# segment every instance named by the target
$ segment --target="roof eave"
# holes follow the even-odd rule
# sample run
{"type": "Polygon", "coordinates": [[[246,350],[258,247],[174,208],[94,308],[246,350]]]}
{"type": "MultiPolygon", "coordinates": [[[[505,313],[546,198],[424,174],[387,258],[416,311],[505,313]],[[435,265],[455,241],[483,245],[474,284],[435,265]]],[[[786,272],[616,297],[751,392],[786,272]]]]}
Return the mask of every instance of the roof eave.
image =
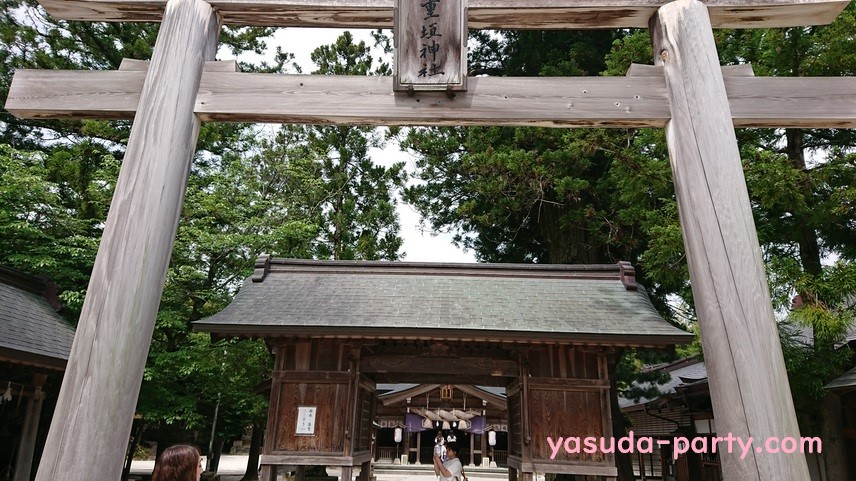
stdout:
{"type": "Polygon", "coordinates": [[[221,337],[256,337],[260,338],[287,337],[359,339],[421,340],[428,341],[473,341],[526,344],[583,344],[622,347],[668,347],[678,344],[687,344],[693,341],[693,334],[608,334],[586,333],[542,332],[451,329],[319,326],[226,325],[196,321],[193,330],[211,333],[221,337]]]}
{"type": "Polygon", "coordinates": [[[13,364],[17,364],[58,371],[65,371],[67,363],[67,359],[56,357],[0,346],[0,362],[8,362],[13,364]]]}

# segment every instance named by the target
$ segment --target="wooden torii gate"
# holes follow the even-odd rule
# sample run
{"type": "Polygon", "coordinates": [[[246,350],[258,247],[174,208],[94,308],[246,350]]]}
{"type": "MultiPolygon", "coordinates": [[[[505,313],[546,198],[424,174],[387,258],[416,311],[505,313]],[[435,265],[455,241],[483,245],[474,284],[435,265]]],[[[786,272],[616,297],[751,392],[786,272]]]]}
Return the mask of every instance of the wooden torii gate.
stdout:
{"type": "MultiPolygon", "coordinates": [[[[124,455],[200,124],[205,120],[392,125],[537,125],[557,127],[665,127],[696,306],[700,322],[718,431],[748,438],[799,436],[733,127],[856,128],[856,79],[722,77],[711,28],[775,27],[830,23],[849,2],[824,0],[560,0],[469,0],[469,28],[605,28],[650,27],[657,69],[640,69],[646,75],[618,78],[471,78],[466,93],[392,93],[392,79],[235,73],[234,64],[213,64],[220,24],[291,26],[390,27],[394,0],[107,0],[40,0],[56,19],[99,21],[162,21],[150,64],[133,63],[118,71],[16,71],[5,109],[21,117],[135,119],[37,479],[81,481],[119,479],[124,455]]],[[[721,452],[726,480],[808,480],[805,458],[750,452],[743,460],[738,453],[721,452]]]]}

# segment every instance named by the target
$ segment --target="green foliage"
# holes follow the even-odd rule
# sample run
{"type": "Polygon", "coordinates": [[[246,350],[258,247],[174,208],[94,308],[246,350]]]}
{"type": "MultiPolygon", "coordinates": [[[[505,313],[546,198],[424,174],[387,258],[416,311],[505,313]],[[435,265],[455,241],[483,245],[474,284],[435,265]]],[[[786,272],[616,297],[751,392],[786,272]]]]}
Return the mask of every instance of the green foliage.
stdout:
{"type": "MultiPolygon", "coordinates": [[[[658,304],[664,308],[666,294],[676,292],[687,295],[689,290],[667,154],[661,132],[652,130],[567,130],[532,128],[476,127],[468,128],[427,128],[407,130],[400,143],[417,154],[417,177],[421,182],[406,189],[404,198],[416,207],[435,230],[453,232],[456,243],[474,251],[480,260],[498,262],[596,263],[629,260],[641,268],[637,272],[658,304]]],[[[609,74],[624,74],[630,61],[647,61],[651,54],[646,32],[586,32],[583,37],[579,32],[503,32],[504,37],[476,34],[480,47],[471,52],[478,71],[498,75],[592,75],[604,70],[609,74]]]]}
{"type": "Polygon", "coordinates": [[[391,67],[385,63],[381,63],[378,67],[373,67],[373,59],[370,54],[370,48],[366,46],[365,42],[354,43],[353,35],[348,30],[336,39],[335,44],[318,46],[309,56],[318,68],[313,74],[334,75],[391,75],[391,67]]]}
{"type": "MultiPolygon", "coordinates": [[[[318,227],[317,238],[309,252],[313,257],[331,259],[395,260],[399,258],[402,240],[399,234],[399,224],[395,208],[396,204],[395,193],[405,182],[404,163],[400,162],[387,166],[375,164],[369,156],[370,149],[383,147],[383,139],[372,127],[284,125],[273,141],[263,145],[262,155],[274,155],[286,145],[296,146],[310,162],[303,167],[310,170],[317,194],[306,208],[312,210],[310,216],[318,227]]],[[[312,52],[311,57],[318,67],[314,74],[359,75],[389,75],[389,65],[383,64],[374,68],[369,48],[364,42],[354,43],[351,33],[345,31],[334,44],[322,46],[312,52]]]]}
{"type": "MultiPolygon", "coordinates": [[[[401,246],[394,194],[406,181],[402,163],[375,166],[368,154],[384,140],[367,127],[284,126],[271,137],[246,124],[205,123],[202,130],[138,406],[147,421],[206,430],[219,397],[222,403],[219,434],[230,437],[264,413],[264,400],[253,388],[268,372],[270,359],[264,346],[257,341],[211,341],[208,335],[192,332],[190,323],[223,309],[261,251],[283,256],[346,259],[398,259],[401,246]]],[[[669,318],[695,317],[673,306],[693,304],[665,141],[659,129],[553,130],[530,128],[418,128],[403,133],[400,143],[417,154],[417,180],[404,195],[436,230],[455,232],[456,242],[475,251],[480,260],[499,262],[633,262],[657,307],[669,318]]],[[[796,295],[803,304],[789,315],[811,334],[783,333],[783,348],[798,408],[810,411],[823,392],[821,386],[844,369],[847,352],[835,349],[852,320],[856,250],[856,130],[738,130],[740,149],[776,311],[789,311],[796,295]]],[[[19,120],[0,110],[0,259],[0,263],[50,276],[65,288],[66,316],[77,318],[131,124],[126,122],[19,120]]],[[[157,24],[53,21],[33,0],[2,0],[0,29],[0,100],[5,100],[14,68],[117,69],[122,58],[149,59],[157,33],[157,24]]],[[[471,73],[499,76],[624,75],[631,62],[650,63],[652,48],[646,31],[547,32],[507,31],[473,33],[477,48],[470,51],[471,73]]],[[[850,5],[831,26],[785,29],[715,31],[724,64],[751,62],[757,75],[856,75],[856,5],[850,5]]],[[[388,64],[375,65],[367,47],[347,33],[311,54],[319,74],[362,75],[389,74],[388,64]]],[[[262,50],[271,28],[224,29],[220,41],[234,53],[262,50]]],[[[628,353],[618,370],[623,387],[648,364],[666,360],[641,351],[628,353]]],[[[243,65],[244,70],[281,72],[293,57],[279,48],[273,64],[243,65]]],[[[697,354],[697,344],[682,354],[697,354]]]]}
{"type": "Polygon", "coordinates": [[[616,386],[623,397],[638,402],[641,398],[653,399],[661,396],[662,392],[660,386],[671,379],[669,373],[657,368],[671,360],[670,354],[662,351],[637,349],[628,349],[623,351],[620,360],[616,365],[615,376],[617,380],[616,386]]]}
{"type": "Polygon", "coordinates": [[[623,32],[606,30],[596,31],[557,31],[507,30],[496,33],[488,31],[474,32],[471,37],[479,45],[474,49],[470,49],[468,62],[471,68],[471,74],[487,74],[493,76],[563,76],[596,75],[605,69],[604,56],[615,39],[624,36],[623,32]]]}
{"type": "MultiPolygon", "coordinates": [[[[630,259],[659,309],[669,318],[693,319],[692,295],[664,135],[659,129],[563,131],[526,128],[416,128],[405,133],[401,144],[417,154],[417,184],[407,189],[405,199],[416,207],[435,230],[453,232],[457,243],[474,250],[481,260],[507,262],[611,262],[630,259]]],[[[761,247],[766,261],[770,287],[777,312],[784,314],[797,294],[805,303],[791,315],[806,325],[813,343],[795,345],[783,336],[791,383],[799,406],[809,410],[822,393],[821,385],[842,372],[847,352],[834,349],[852,320],[853,306],[845,307],[841,299],[853,299],[854,287],[848,276],[856,256],[856,218],[854,185],[856,138],[851,130],[745,129],[737,133],[761,247]]],[[[624,75],[632,62],[651,64],[652,52],[647,31],[623,31],[594,36],[575,45],[573,32],[478,32],[473,37],[479,47],[470,53],[470,64],[478,75],[624,75]]],[[[853,32],[856,28],[856,7],[851,4],[831,26],[786,29],[715,31],[723,64],[751,62],[757,75],[855,75],[856,63],[853,32]]],[[[639,373],[638,361],[622,363],[619,370],[624,381],[639,373]]],[[[693,356],[701,351],[697,341],[680,353],[693,356]]]]}
{"type": "MultiPolygon", "coordinates": [[[[139,404],[142,415],[152,423],[175,423],[185,428],[209,427],[213,413],[212,390],[225,383],[231,388],[220,395],[229,405],[221,410],[220,433],[236,433],[264,413],[265,398],[255,393],[255,386],[269,369],[269,355],[259,342],[210,342],[208,334],[191,333],[190,322],[213,313],[225,306],[273,230],[277,232],[275,247],[292,240],[302,246],[319,228],[298,211],[288,214],[288,223],[278,224],[277,209],[262,210],[274,204],[285,205],[303,194],[255,196],[247,190],[244,196],[252,205],[231,204],[228,199],[239,199],[243,169],[252,169],[240,153],[255,143],[250,125],[205,123],[199,134],[199,155],[194,163],[186,204],[162,302],[139,404]],[[223,378],[222,359],[230,364],[223,378]]],[[[16,119],[4,111],[0,112],[0,142],[17,147],[0,146],[0,263],[49,276],[63,288],[64,314],[75,323],[85,297],[86,288],[130,127],[128,122],[16,119]]],[[[0,98],[6,99],[13,70],[22,68],[108,70],[117,69],[123,58],[150,59],[159,25],[151,23],[102,23],[55,21],[33,0],[4,0],[0,28],[0,98]]],[[[222,29],[221,44],[234,53],[263,50],[265,38],[274,30],[263,28],[222,29]]],[[[306,254],[309,248],[282,248],[283,253],[306,254]]],[[[280,63],[259,68],[280,68],[289,55],[281,52],[280,63]]],[[[252,186],[257,187],[268,180],[255,175],[252,186]]]]}
{"type": "Polygon", "coordinates": [[[60,147],[48,154],[15,150],[6,145],[0,145],[0,264],[12,266],[24,271],[46,275],[63,288],[64,316],[76,324],[96,251],[108,200],[111,196],[118,165],[112,157],[102,154],[99,149],[89,149],[86,142],[69,147],[60,147]]]}
{"type": "Polygon", "coordinates": [[[197,333],[189,333],[182,341],[181,349],[171,350],[153,350],[145,371],[141,398],[137,408],[148,422],[156,424],[177,424],[186,429],[203,431],[207,436],[216,404],[220,404],[217,429],[218,435],[228,439],[239,438],[248,424],[264,419],[267,413],[267,398],[255,392],[258,386],[269,378],[270,355],[262,341],[244,340],[231,340],[212,343],[208,335],[197,333]]]}
{"type": "Polygon", "coordinates": [[[321,203],[326,194],[318,170],[317,160],[307,146],[296,143],[295,139],[279,136],[276,142],[263,141],[243,153],[232,153],[196,164],[189,185],[149,357],[138,409],[150,423],[175,424],[184,429],[201,429],[207,436],[219,398],[217,434],[227,439],[239,436],[246,425],[263,419],[266,414],[266,397],[256,392],[257,386],[269,377],[270,355],[261,341],[210,341],[209,335],[191,332],[190,322],[215,314],[226,307],[243,279],[250,274],[254,260],[263,252],[289,257],[310,257],[321,232],[321,203]]]}
{"type": "MultiPolygon", "coordinates": [[[[227,438],[238,436],[248,423],[261,421],[266,414],[266,398],[256,393],[256,387],[269,376],[270,356],[260,341],[222,341],[211,343],[207,335],[191,332],[189,323],[220,311],[225,307],[261,252],[287,257],[331,257],[339,259],[396,259],[401,245],[391,190],[403,182],[401,164],[386,168],[374,165],[368,157],[369,148],[380,144],[375,132],[365,128],[284,126],[271,137],[259,129],[237,137],[239,144],[219,155],[203,156],[194,164],[141,393],[139,408],[149,422],[207,431],[219,400],[217,435],[227,438]]],[[[361,75],[370,71],[371,61],[364,43],[353,44],[351,34],[342,35],[334,45],[318,48],[312,55],[324,73],[339,72],[342,64],[348,67],[343,71],[361,75]]]]}
{"type": "MultiPolygon", "coordinates": [[[[207,435],[217,409],[217,435],[226,438],[239,436],[247,425],[265,418],[267,398],[255,391],[269,375],[271,357],[261,341],[212,340],[208,334],[193,332],[192,322],[220,311],[227,305],[261,252],[300,258],[322,257],[374,259],[396,259],[401,245],[395,213],[394,190],[404,183],[403,165],[375,166],[367,155],[370,148],[382,145],[382,140],[371,128],[285,127],[271,137],[252,125],[205,123],[199,134],[199,152],[194,160],[137,408],[148,424],[164,430],[197,430],[207,435]]],[[[2,137],[22,149],[0,146],[0,263],[49,276],[62,285],[67,315],[76,322],[87,284],[129,130],[128,123],[85,121],[22,121],[3,114],[2,137]]],[[[2,78],[6,92],[12,68],[56,68],[115,69],[124,57],[148,59],[157,33],[157,25],[54,22],[32,2],[6,2],[6,24],[0,28],[6,49],[2,78]]],[[[323,73],[378,74],[390,71],[386,64],[373,69],[367,47],[346,33],[334,45],[321,47],[313,55],[323,73]]],[[[221,39],[234,53],[260,50],[269,29],[248,28],[225,30],[221,39]]],[[[247,66],[248,70],[280,71],[291,56],[280,50],[273,65],[247,66]]]]}
{"type": "MultiPolygon", "coordinates": [[[[668,161],[661,133],[650,130],[568,130],[533,128],[472,127],[411,129],[402,136],[401,145],[416,153],[417,183],[405,189],[405,197],[436,230],[454,232],[455,242],[473,250],[480,260],[492,262],[605,263],[628,260],[637,265],[637,278],[648,287],[652,300],[670,320],[673,314],[666,306],[667,294],[690,292],[668,161]]],[[[645,54],[639,35],[629,32],[503,32],[504,37],[476,34],[481,45],[470,58],[476,72],[497,75],[595,75],[599,73],[622,74],[608,55],[611,50],[620,53],[623,61],[645,54]]],[[[623,352],[614,374],[619,393],[632,398],[655,396],[667,375],[642,366],[669,361],[670,353],[640,350],[623,352]]],[[[619,432],[623,429],[620,414],[613,413],[619,432]]],[[[622,469],[622,479],[633,478],[626,470],[629,458],[622,469]]]]}
{"type": "MultiPolygon", "coordinates": [[[[856,290],[853,275],[856,258],[856,216],[853,187],[856,183],[856,136],[852,130],[786,129],[740,132],[741,152],[759,238],[767,264],[768,279],[775,309],[781,313],[788,312],[789,324],[782,327],[782,345],[796,407],[806,415],[799,417],[804,430],[816,430],[819,402],[825,395],[822,386],[845,371],[852,360],[849,349],[839,347],[844,335],[853,325],[853,300],[856,290]]],[[[856,74],[855,39],[852,34],[856,26],[856,8],[851,4],[830,26],[717,32],[720,55],[725,63],[751,63],[757,75],[804,76],[851,76],[856,74]]]]}
{"type": "MultiPolygon", "coordinates": [[[[116,70],[124,58],[147,60],[151,58],[159,27],[158,23],[128,22],[87,22],[55,20],[34,0],[0,0],[0,61],[0,101],[5,102],[14,69],[116,70]]],[[[18,119],[0,109],[0,141],[19,149],[34,150],[51,150],[57,141],[74,143],[82,139],[99,139],[93,143],[121,160],[130,130],[130,122],[74,120],[18,119]]],[[[274,33],[272,28],[247,27],[239,28],[224,27],[221,31],[221,45],[235,53],[246,51],[260,52],[266,47],[264,39],[274,33]]],[[[212,129],[224,135],[225,140],[246,128],[245,124],[204,124],[200,136],[201,151],[214,147],[203,141],[216,135],[206,135],[205,130],[212,129]]],[[[282,54],[286,60],[289,54],[282,54]]]]}

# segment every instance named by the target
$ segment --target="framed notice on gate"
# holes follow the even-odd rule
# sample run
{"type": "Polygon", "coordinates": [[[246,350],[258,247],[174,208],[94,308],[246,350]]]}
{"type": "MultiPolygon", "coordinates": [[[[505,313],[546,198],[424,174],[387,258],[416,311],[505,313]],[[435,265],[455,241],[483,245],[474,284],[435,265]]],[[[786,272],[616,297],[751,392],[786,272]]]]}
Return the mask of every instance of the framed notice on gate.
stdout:
{"type": "Polygon", "coordinates": [[[315,436],[315,423],[317,407],[313,406],[299,406],[298,408],[296,428],[295,434],[298,435],[311,436],[315,436]]]}
{"type": "Polygon", "coordinates": [[[444,91],[448,90],[461,91],[466,90],[467,28],[467,0],[396,0],[394,19],[395,67],[394,80],[394,91],[444,91]]]}

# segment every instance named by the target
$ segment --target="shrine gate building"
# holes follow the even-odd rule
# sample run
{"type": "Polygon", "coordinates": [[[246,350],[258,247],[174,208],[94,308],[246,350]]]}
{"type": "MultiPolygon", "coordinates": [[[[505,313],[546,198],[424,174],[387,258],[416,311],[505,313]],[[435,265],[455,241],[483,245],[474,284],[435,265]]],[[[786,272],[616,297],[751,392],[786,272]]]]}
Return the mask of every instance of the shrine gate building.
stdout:
{"type": "MultiPolygon", "coordinates": [[[[220,313],[195,323],[196,328],[216,336],[262,337],[275,354],[268,423],[262,458],[263,474],[270,480],[275,466],[299,466],[313,465],[342,466],[342,479],[350,479],[355,466],[367,480],[373,455],[373,433],[378,419],[388,424],[397,415],[388,408],[398,404],[401,426],[405,425],[406,412],[424,418],[422,425],[431,428],[444,422],[473,427],[481,414],[493,425],[507,427],[507,463],[510,479],[530,479],[534,473],[560,473],[614,477],[617,469],[612,453],[571,454],[561,451],[553,460],[547,438],[574,436],[612,437],[612,407],[616,398],[610,373],[621,349],[636,347],[663,348],[691,341],[692,335],[669,324],[657,313],[628,263],[589,265],[434,264],[430,263],[292,260],[263,257],[232,303],[220,313]],[[417,387],[378,400],[377,383],[412,383],[417,387]],[[489,397],[490,387],[504,388],[506,405],[489,397]],[[440,394],[430,395],[442,386],[449,390],[444,400],[440,394]]],[[[484,453],[483,440],[466,435],[465,457],[484,453]]]]}

